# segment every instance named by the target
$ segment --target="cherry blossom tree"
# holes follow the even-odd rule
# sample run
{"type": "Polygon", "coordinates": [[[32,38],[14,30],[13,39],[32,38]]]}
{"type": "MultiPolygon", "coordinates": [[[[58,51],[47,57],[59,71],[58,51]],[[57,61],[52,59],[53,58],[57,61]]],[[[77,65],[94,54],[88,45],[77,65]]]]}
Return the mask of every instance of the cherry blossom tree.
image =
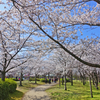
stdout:
{"type": "MultiPolygon", "coordinates": [[[[69,71],[70,73],[71,78],[70,76],[71,84],[72,85],[73,85],[73,81],[72,72],[74,68],[74,60],[76,59],[73,58],[64,51],[65,50],[60,49],[56,49],[55,51],[54,49],[54,53],[51,57],[51,60],[55,62],[55,68],[56,66],[55,70],[56,68],[56,73],[58,73],[62,75],[63,77],[64,75],[65,81],[65,85],[64,89],[67,90],[66,83],[66,75],[68,77],[69,76],[68,73],[69,71]]],[[[59,82],[59,84],[60,84],[60,83],[59,82]]]]}
{"type": "Polygon", "coordinates": [[[27,54],[24,56],[25,58],[22,62],[18,63],[20,59],[24,59],[23,58],[20,53],[22,52],[22,49],[26,41],[28,40],[29,36],[24,39],[20,39],[20,43],[19,41],[19,37],[18,34],[14,33],[16,34],[11,34],[11,31],[10,33],[8,32],[7,34],[6,30],[6,28],[4,32],[0,32],[0,53],[1,51],[0,64],[1,69],[0,71],[2,74],[2,79],[4,82],[5,78],[5,74],[10,70],[16,67],[21,65],[22,64],[26,62],[29,57],[29,55],[28,57],[27,54]],[[27,57],[26,59],[26,55],[27,57]],[[15,36],[12,36],[13,35],[15,36]]]}
{"type": "MultiPolygon", "coordinates": [[[[32,47],[33,42],[32,41],[33,39],[29,41],[28,42],[26,41],[31,37],[29,36],[33,35],[46,38],[52,39],[51,40],[56,43],[55,46],[61,48],[71,55],[76,59],[82,63],[92,67],[96,67],[100,68],[100,64],[95,60],[91,62],[91,55],[88,56],[87,60],[86,61],[86,56],[82,57],[75,52],[74,53],[74,49],[69,49],[68,44],[72,47],[70,43],[77,44],[77,39],[78,41],[79,35],[76,33],[80,33],[79,32],[84,34],[82,30],[84,30],[86,25],[87,25],[89,29],[95,28],[95,26],[99,27],[100,25],[100,16],[99,18],[100,12],[100,4],[99,0],[93,0],[95,1],[93,6],[92,7],[89,3],[93,2],[89,0],[66,0],[60,0],[62,1],[56,0],[46,0],[48,1],[42,0],[7,0],[7,2],[1,2],[0,0],[0,4],[1,4],[5,5],[4,10],[0,12],[0,23],[2,27],[0,38],[1,38],[1,42],[3,53],[1,53],[3,58],[1,58],[3,63],[3,65],[1,62],[1,67],[2,65],[4,69],[0,70],[3,74],[5,69],[7,72],[13,68],[15,67],[6,70],[14,57],[21,51],[24,51],[23,47],[28,47],[28,49],[32,47]],[[8,45],[12,47],[12,42],[15,47],[13,47],[15,51],[10,51],[10,54],[8,51],[8,45]],[[10,57],[8,62],[7,56],[8,57],[10,57]],[[27,43],[27,46],[23,46],[27,43]],[[16,46],[15,44],[20,43],[16,46]],[[7,40],[6,42],[4,41],[7,40]]],[[[99,47],[98,49],[99,42],[96,42],[96,52],[99,52],[99,47]]],[[[92,43],[91,47],[95,47],[94,43],[92,43]]],[[[81,55],[84,53],[80,51],[81,55]]],[[[99,58],[99,56],[97,53],[96,56],[97,54],[99,58]]]]}
{"type": "MultiPolygon", "coordinates": [[[[93,1],[87,0],[67,0],[67,3],[66,0],[58,1],[60,0],[50,0],[52,1],[46,0],[48,1],[40,0],[33,0],[35,1],[29,0],[21,1],[13,0],[9,0],[8,3],[10,8],[11,8],[10,10],[14,9],[17,11],[15,12],[19,14],[20,19],[22,19],[26,20],[27,23],[29,23],[34,26],[39,30],[39,33],[37,34],[41,35],[43,34],[50,38],[52,40],[64,50],[71,55],[80,62],[92,67],[96,67],[100,68],[100,64],[89,62],[83,59],[78,56],[73,52],[70,50],[66,48],[68,47],[63,44],[67,43],[68,44],[70,40],[73,40],[73,44],[78,38],[77,34],[79,30],[81,33],[83,28],[83,30],[85,29],[85,25],[88,25],[88,28],[95,27],[95,26],[99,27],[100,25],[100,20],[99,16],[100,12],[100,4],[99,0],[94,0],[94,6],[89,5],[88,3],[90,3],[93,1]]],[[[20,21],[21,23],[21,20],[20,21]]]]}
{"type": "MultiPolygon", "coordinates": [[[[24,29],[26,30],[21,30],[22,27],[24,27],[22,24],[18,25],[17,21],[19,20],[16,20],[16,23],[13,23],[14,19],[12,18],[7,17],[7,19],[5,19],[5,17],[4,17],[2,18],[1,18],[0,22],[2,29],[0,32],[0,53],[1,51],[0,56],[0,71],[2,75],[2,80],[5,81],[5,75],[8,71],[12,70],[12,69],[22,65],[22,64],[26,63],[28,59],[32,57],[32,55],[27,51],[37,51],[37,50],[41,44],[42,43],[44,42],[39,43],[41,42],[39,41],[35,41],[34,37],[33,39],[33,34],[36,34],[30,30],[31,31],[24,29]],[[17,22],[17,26],[16,24],[17,22]]],[[[3,14],[3,16],[6,16],[4,14],[3,14]]],[[[10,14],[8,15],[11,16],[10,14]]],[[[11,12],[7,12],[9,13],[11,12]]]]}

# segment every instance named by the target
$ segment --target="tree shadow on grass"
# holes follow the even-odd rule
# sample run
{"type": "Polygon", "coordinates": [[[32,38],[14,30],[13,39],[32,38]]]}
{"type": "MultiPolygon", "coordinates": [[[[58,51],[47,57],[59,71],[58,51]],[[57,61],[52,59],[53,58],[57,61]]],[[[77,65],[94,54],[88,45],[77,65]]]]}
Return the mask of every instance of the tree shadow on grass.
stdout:
{"type": "Polygon", "coordinates": [[[10,96],[9,100],[13,100],[18,99],[16,100],[21,100],[22,96],[23,98],[24,93],[17,90],[15,92],[10,94],[10,96]]]}

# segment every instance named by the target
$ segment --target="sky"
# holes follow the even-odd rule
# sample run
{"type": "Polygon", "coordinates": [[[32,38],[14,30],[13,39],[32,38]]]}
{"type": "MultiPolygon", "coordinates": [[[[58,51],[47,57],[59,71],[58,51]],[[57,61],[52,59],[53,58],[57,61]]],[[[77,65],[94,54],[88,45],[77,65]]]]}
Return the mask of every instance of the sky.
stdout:
{"type": "MultiPolygon", "coordinates": [[[[90,37],[95,38],[95,36],[99,36],[100,38],[100,25],[99,27],[95,26],[91,27],[87,25],[85,25],[84,28],[83,32],[82,30],[83,33],[82,38],[86,38],[88,35],[88,38],[92,38],[90,37]],[[94,36],[94,34],[95,34],[95,35],[94,36]]],[[[86,3],[92,7],[94,7],[98,4],[94,1],[91,1],[86,3]]],[[[77,33],[80,34],[80,32],[77,33]]]]}
{"type": "Polygon", "coordinates": [[[0,10],[4,10],[4,4],[1,4],[1,2],[6,2],[6,0],[0,0],[0,10]]]}
{"type": "MultiPolygon", "coordinates": [[[[95,38],[97,36],[99,36],[100,38],[100,27],[94,27],[90,29],[91,28],[87,28],[90,26],[84,26],[86,27],[85,30],[82,31],[83,35],[82,34],[81,38],[86,38],[88,35],[88,38],[92,38],[90,37],[95,38]]],[[[80,34],[80,32],[77,33],[80,34]]]]}

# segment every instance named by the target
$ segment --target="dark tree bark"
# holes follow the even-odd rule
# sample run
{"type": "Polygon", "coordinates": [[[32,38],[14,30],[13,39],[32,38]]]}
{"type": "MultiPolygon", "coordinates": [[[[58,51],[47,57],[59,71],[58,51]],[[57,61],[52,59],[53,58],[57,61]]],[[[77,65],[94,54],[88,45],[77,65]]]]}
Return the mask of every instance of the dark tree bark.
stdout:
{"type": "Polygon", "coordinates": [[[99,70],[97,74],[98,76],[98,84],[100,81],[100,74],[99,70]]]}
{"type": "Polygon", "coordinates": [[[48,73],[48,80],[50,77],[50,73],[48,73]]]}
{"type": "Polygon", "coordinates": [[[95,69],[94,73],[95,85],[96,89],[98,89],[98,77],[96,69],[95,69]]]}
{"type": "Polygon", "coordinates": [[[93,71],[91,76],[92,78],[93,85],[95,85],[95,81],[94,83],[95,79],[94,78],[93,71]]]}
{"type": "Polygon", "coordinates": [[[5,81],[5,71],[2,71],[2,73],[1,71],[2,81],[5,81]]]}
{"type": "Polygon", "coordinates": [[[20,86],[22,86],[22,79],[23,75],[21,70],[20,81],[20,86]]]}
{"type": "Polygon", "coordinates": [[[80,69],[78,70],[80,74],[81,82],[83,82],[83,85],[87,84],[86,83],[86,78],[84,70],[80,71],[80,69]]]}
{"type": "Polygon", "coordinates": [[[100,4],[100,0],[93,0],[96,2],[99,4],[100,4]]]}
{"type": "Polygon", "coordinates": [[[43,77],[46,78],[46,74],[44,74],[43,77]]]}
{"type": "Polygon", "coordinates": [[[60,76],[59,74],[59,89],[61,87],[60,76]]]}
{"type": "Polygon", "coordinates": [[[90,87],[91,98],[93,98],[92,86],[91,81],[91,77],[89,75],[89,79],[90,87]]]}
{"type": "Polygon", "coordinates": [[[65,81],[64,90],[67,90],[66,81],[66,72],[64,75],[65,79],[63,80],[65,81]]]}
{"type": "Polygon", "coordinates": [[[64,80],[62,75],[62,85],[64,85],[64,80]]]}
{"type": "Polygon", "coordinates": [[[37,84],[37,82],[36,77],[37,79],[37,74],[35,74],[35,84],[37,84]]]}
{"type": "Polygon", "coordinates": [[[92,75],[93,86],[94,84],[97,90],[98,88],[98,81],[99,83],[98,79],[98,75],[96,69],[92,72],[92,73],[91,77],[92,75]]]}
{"type": "Polygon", "coordinates": [[[83,85],[87,84],[86,83],[86,79],[85,72],[83,72],[83,85]]]}
{"type": "Polygon", "coordinates": [[[71,86],[73,86],[73,74],[71,69],[70,74],[71,78],[70,76],[71,82],[71,86]]]}

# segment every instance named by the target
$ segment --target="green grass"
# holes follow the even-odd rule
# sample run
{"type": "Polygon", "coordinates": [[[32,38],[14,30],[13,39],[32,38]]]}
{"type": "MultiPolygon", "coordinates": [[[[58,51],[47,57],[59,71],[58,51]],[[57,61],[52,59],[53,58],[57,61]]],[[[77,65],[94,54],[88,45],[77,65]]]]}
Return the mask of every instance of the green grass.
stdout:
{"type": "Polygon", "coordinates": [[[39,85],[45,84],[45,83],[38,81],[36,85],[34,81],[31,81],[31,82],[27,80],[22,82],[23,86],[19,86],[19,81],[17,81],[17,89],[13,94],[12,92],[9,96],[9,99],[6,100],[21,100],[21,99],[24,95],[25,93],[29,91],[29,90],[38,86],[39,85]]]}
{"type": "Polygon", "coordinates": [[[6,100],[21,100],[22,96],[23,98],[24,93],[20,91],[16,90],[15,92],[9,95],[9,99],[6,100]]]}
{"type": "MultiPolygon", "coordinates": [[[[96,90],[94,86],[93,87],[93,98],[91,98],[90,92],[90,88],[89,83],[88,81],[84,87],[80,81],[74,81],[73,87],[72,85],[71,87],[71,83],[67,83],[67,88],[66,92],[64,89],[64,85],[61,85],[60,89],[59,86],[59,85],[54,86],[51,88],[45,91],[50,95],[50,96],[52,100],[100,100],[100,90],[96,90]]],[[[100,85],[99,86],[100,88],[100,85]]]]}

